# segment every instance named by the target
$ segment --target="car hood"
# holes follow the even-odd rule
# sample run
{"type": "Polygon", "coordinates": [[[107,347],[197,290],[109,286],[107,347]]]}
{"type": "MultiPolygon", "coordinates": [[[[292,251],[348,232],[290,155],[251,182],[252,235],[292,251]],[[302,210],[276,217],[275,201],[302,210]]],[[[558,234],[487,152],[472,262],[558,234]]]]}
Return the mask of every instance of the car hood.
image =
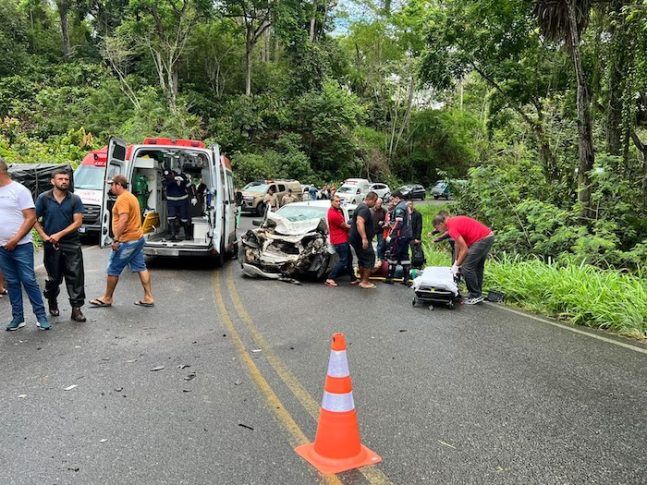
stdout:
{"type": "MultiPolygon", "coordinates": [[[[316,218],[299,221],[291,221],[277,213],[269,212],[267,215],[267,220],[275,222],[274,235],[289,236],[302,236],[315,231],[321,222],[321,218],[316,218]]],[[[295,239],[299,240],[300,238],[295,239]]]]}

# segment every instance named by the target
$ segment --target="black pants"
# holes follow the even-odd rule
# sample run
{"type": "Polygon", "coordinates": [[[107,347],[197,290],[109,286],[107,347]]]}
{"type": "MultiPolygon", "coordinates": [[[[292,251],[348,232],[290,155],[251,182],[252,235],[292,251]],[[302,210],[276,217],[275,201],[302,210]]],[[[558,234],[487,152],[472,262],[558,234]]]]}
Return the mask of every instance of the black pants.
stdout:
{"type": "Polygon", "coordinates": [[[410,238],[400,237],[393,237],[390,242],[389,249],[388,247],[389,255],[387,259],[388,265],[388,278],[393,278],[395,275],[396,268],[398,264],[402,265],[404,274],[402,275],[405,282],[409,281],[409,273],[411,262],[409,258],[409,250],[410,238]]]}
{"type": "Polygon", "coordinates": [[[482,288],[484,272],[484,267],[487,256],[494,242],[494,235],[490,236],[478,241],[471,246],[468,253],[461,266],[461,271],[469,293],[468,298],[478,297],[482,295],[482,288]]]}
{"type": "Polygon", "coordinates": [[[44,294],[47,299],[56,300],[60,292],[60,284],[65,280],[70,303],[72,307],[79,307],[83,306],[85,298],[84,285],[84,272],[82,251],[80,242],[62,242],[56,247],[49,243],[44,243],[44,263],[48,276],[46,280],[44,294]]]}

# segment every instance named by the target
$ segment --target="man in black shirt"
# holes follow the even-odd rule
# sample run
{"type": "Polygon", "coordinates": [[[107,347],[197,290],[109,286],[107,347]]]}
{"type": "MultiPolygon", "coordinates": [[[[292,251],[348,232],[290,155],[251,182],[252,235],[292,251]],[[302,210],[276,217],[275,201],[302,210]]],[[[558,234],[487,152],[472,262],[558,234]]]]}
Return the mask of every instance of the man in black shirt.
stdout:
{"type": "Polygon", "coordinates": [[[349,233],[349,241],[355,251],[358,261],[360,277],[359,286],[366,289],[375,288],[374,284],[370,283],[369,278],[374,268],[375,260],[375,255],[372,245],[372,240],[375,234],[375,228],[372,215],[370,209],[375,206],[378,197],[376,193],[371,191],[367,195],[363,203],[358,206],[353,215],[351,226],[349,233]]]}
{"type": "Polygon", "coordinates": [[[44,243],[44,263],[48,276],[46,281],[44,294],[48,301],[49,311],[52,316],[60,315],[57,300],[60,285],[65,278],[70,303],[72,307],[71,319],[77,321],[85,323],[86,319],[81,310],[85,300],[83,256],[78,230],[82,223],[83,205],[79,196],[69,192],[70,176],[65,170],[56,170],[52,177],[53,188],[39,196],[35,204],[37,221],[35,227],[44,243]]]}

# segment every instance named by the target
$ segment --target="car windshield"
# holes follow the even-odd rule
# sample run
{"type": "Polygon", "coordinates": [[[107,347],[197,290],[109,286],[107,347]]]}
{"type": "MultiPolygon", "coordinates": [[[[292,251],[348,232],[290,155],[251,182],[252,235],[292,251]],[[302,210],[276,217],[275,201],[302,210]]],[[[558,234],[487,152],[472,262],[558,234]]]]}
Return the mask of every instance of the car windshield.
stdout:
{"type": "Polygon", "coordinates": [[[248,192],[261,193],[265,193],[269,189],[269,185],[265,184],[260,184],[262,185],[258,185],[250,187],[245,190],[248,192]]]}
{"type": "Polygon", "coordinates": [[[327,217],[328,207],[322,206],[309,206],[298,204],[287,204],[277,211],[277,214],[293,222],[324,218],[327,217]]]}
{"type": "Polygon", "coordinates": [[[262,182],[251,182],[244,186],[242,190],[245,191],[252,189],[254,187],[262,185],[262,182]]]}
{"type": "Polygon", "coordinates": [[[337,190],[337,193],[355,193],[357,187],[343,186],[337,190]]]}
{"type": "Polygon", "coordinates": [[[105,174],[105,167],[101,167],[92,165],[80,165],[74,173],[74,187],[77,189],[86,189],[99,190],[103,191],[105,186],[104,178],[105,174]]]}
{"type": "Polygon", "coordinates": [[[411,185],[405,185],[400,188],[399,191],[403,192],[404,191],[409,191],[413,189],[413,186],[411,185]]]}
{"type": "Polygon", "coordinates": [[[439,189],[443,189],[448,185],[444,182],[438,182],[434,187],[434,188],[439,189]]]}

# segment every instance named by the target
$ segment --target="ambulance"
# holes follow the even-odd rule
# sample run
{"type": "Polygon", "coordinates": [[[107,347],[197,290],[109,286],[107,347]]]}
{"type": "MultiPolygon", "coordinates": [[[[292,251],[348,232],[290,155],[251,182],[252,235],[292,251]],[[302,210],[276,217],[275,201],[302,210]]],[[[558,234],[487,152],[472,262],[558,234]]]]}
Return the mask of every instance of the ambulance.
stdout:
{"type": "Polygon", "coordinates": [[[112,137],[109,142],[101,179],[103,183],[101,205],[102,211],[100,219],[100,243],[103,248],[112,243],[111,211],[115,198],[110,191],[109,181],[117,174],[124,175],[129,182],[129,189],[140,201],[145,239],[144,253],[148,256],[180,257],[185,256],[207,256],[216,258],[217,265],[223,265],[226,257],[237,255],[237,208],[234,190],[233,174],[230,160],[221,153],[218,145],[206,146],[202,141],[154,137],[146,138],[141,144],[129,145],[120,139],[112,137]],[[179,240],[171,237],[167,217],[165,174],[171,171],[183,175],[191,181],[197,192],[196,203],[189,207],[190,235],[179,240]]]}

